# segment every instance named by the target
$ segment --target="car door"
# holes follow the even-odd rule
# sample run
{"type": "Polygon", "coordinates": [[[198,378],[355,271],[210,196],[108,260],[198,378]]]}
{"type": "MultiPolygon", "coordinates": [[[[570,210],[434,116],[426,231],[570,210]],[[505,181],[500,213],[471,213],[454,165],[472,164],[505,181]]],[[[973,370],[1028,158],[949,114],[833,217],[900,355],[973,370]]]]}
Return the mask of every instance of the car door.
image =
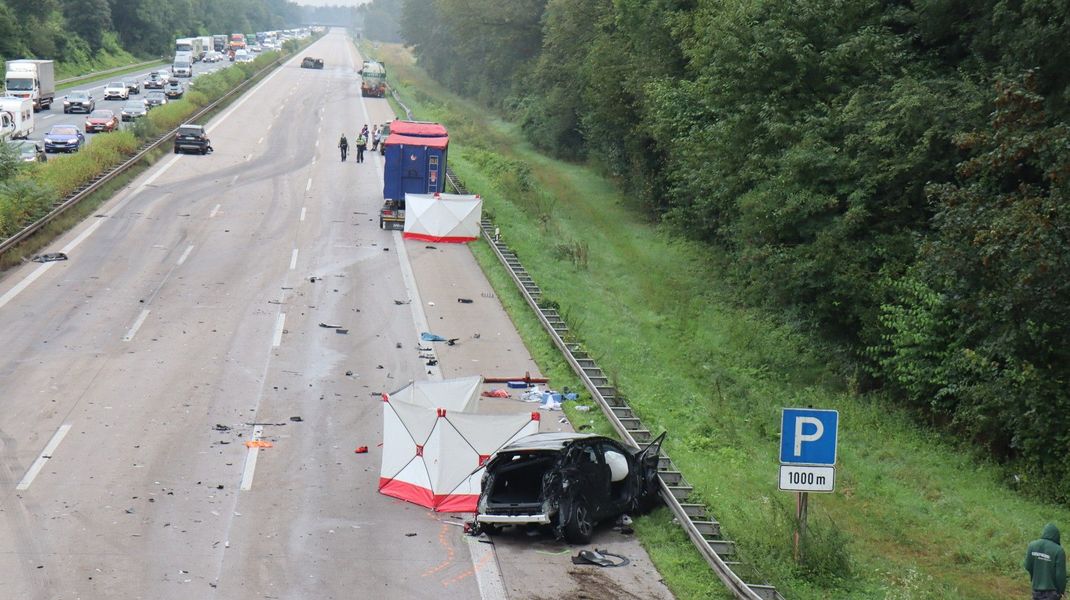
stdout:
{"type": "Polygon", "coordinates": [[[660,457],[660,449],[666,435],[665,431],[640,451],[632,455],[638,472],[636,478],[635,495],[631,503],[634,508],[641,508],[648,506],[657,498],[660,488],[657,474],[660,457]]]}
{"type": "Polygon", "coordinates": [[[581,497],[587,504],[595,520],[599,519],[613,510],[613,505],[610,495],[610,479],[609,468],[605,463],[597,442],[585,442],[577,443],[573,449],[574,457],[572,462],[578,474],[574,493],[574,497],[581,497]]]}

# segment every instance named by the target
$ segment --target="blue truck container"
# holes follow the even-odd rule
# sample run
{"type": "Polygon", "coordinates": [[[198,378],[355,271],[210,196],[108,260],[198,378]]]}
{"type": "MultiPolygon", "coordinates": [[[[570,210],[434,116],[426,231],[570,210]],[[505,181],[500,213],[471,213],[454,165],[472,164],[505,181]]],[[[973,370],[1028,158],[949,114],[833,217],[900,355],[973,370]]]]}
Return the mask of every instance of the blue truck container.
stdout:
{"type": "Polygon", "coordinates": [[[448,142],[448,135],[429,137],[396,133],[392,126],[390,135],[385,139],[384,198],[388,200],[403,201],[405,193],[431,194],[444,192],[448,142]]]}

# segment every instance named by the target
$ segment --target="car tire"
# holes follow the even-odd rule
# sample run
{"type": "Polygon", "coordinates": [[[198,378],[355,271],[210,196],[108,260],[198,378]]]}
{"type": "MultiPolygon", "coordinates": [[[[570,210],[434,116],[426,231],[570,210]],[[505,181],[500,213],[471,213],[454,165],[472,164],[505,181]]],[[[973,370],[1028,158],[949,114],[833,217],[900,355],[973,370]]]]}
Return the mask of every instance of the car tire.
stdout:
{"type": "Polygon", "coordinates": [[[64,114],[68,114],[70,111],[66,108],[64,108],[63,111],[64,114]]]}
{"type": "Polygon", "coordinates": [[[564,532],[566,540],[571,543],[578,544],[585,544],[589,543],[592,537],[594,529],[594,523],[588,503],[582,498],[575,498],[572,503],[573,504],[571,514],[568,521],[565,525],[564,532]]]}
{"type": "Polygon", "coordinates": [[[180,151],[178,147],[175,147],[174,150],[174,154],[179,154],[180,152],[180,151]]]}

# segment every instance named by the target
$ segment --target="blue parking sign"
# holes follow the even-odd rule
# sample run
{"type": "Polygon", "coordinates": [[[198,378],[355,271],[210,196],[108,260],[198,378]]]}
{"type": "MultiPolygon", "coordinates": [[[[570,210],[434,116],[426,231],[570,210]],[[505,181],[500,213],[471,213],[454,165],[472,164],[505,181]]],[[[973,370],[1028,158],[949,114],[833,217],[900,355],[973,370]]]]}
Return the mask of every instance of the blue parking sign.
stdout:
{"type": "Polygon", "coordinates": [[[780,460],[781,464],[826,465],[830,466],[836,464],[838,423],[838,411],[814,409],[784,408],[782,414],[782,422],[780,460]]]}

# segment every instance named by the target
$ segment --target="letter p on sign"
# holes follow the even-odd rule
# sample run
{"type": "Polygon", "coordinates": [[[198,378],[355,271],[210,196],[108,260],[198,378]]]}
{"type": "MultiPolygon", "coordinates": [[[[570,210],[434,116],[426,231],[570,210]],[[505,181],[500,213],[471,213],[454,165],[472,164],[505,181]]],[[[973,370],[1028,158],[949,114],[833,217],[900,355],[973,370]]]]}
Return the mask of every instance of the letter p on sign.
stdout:
{"type": "Polygon", "coordinates": [[[831,410],[785,408],[782,415],[780,462],[784,464],[815,465],[833,466],[836,461],[838,425],[838,411],[831,410]]]}

